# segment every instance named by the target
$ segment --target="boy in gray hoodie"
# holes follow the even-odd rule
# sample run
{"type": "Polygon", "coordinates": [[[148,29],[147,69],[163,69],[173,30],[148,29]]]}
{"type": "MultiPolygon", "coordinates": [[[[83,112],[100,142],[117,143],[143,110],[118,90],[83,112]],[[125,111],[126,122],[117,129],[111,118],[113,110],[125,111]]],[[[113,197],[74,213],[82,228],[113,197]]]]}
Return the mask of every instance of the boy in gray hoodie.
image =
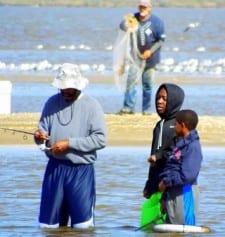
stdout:
{"type": "Polygon", "coordinates": [[[155,102],[156,110],[160,118],[160,121],[158,121],[153,131],[153,136],[150,156],[149,159],[150,165],[148,179],[146,182],[143,192],[144,198],[150,198],[152,194],[158,191],[159,176],[163,170],[167,156],[167,152],[171,150],[172,148],[174,137],[176,136],[175,131],[175,118],[177,113],[180,109],[183,103],[184,99],[184,90],[177,85],[170,83],[165,83],[160,85],[156,93],[155,102]]]}

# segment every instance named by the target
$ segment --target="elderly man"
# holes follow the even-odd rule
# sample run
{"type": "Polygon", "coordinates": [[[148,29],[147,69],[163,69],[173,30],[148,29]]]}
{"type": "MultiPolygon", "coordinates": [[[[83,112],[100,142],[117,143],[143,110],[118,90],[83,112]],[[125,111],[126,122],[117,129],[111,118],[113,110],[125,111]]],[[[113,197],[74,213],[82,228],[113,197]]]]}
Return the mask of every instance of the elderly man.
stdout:
{"type": "Polygon", "coordinates": [[[94,210],[96,194],[95,191],[95,184],[94,163],[97,158],[96,151],[105,147],[106,143],[106,125],[102,108],[96,100],[81,92],[88,83],[87,79],[81,76],[78,67],[68,63],[61,66],[57,76],[52,83],[60,92],[50,97],[45,104],[39,123],[39,127],[34,134],[34,139],[37,145],[42,144],[42,150],[44,150],[48,158],[48,162],[45,173],[42,188],[39,221],[41,227],[55,228],[67,225],[70,218],[72,228],[88,228],[94,226],[94,210]]]}
{"type": "MultiPolygon", "coordinates": [[[[164,23],[160,18],[155,15],[151,13],[152,9],[151,0],[139,0],[138,11],[134,16],[138,22],[138,26],[136,34],[137,39],[133,39],[131,46],[131,54],[133,59],[130,63],[124,98],[123,107],[119,113],[122,114],[133,114],[135,110],[136,99],[137,95],[137,86],[139,78],[143,79],[142,80],[142,111],[143,115],[148,115],[151,113],[150,109],[151,105],[152,85],[155,70],[155,66],[160,62],[160,53],[161,47],[165,39],[164,27],[164,23]],[[142,65],[138,69],[134,62],[136,57],[143,61],[142,65]]],[[[120,24],[120,28],[125,31],[132,27],[133,20],[126,20],[132,18],[126,17],[120,24]]]]}

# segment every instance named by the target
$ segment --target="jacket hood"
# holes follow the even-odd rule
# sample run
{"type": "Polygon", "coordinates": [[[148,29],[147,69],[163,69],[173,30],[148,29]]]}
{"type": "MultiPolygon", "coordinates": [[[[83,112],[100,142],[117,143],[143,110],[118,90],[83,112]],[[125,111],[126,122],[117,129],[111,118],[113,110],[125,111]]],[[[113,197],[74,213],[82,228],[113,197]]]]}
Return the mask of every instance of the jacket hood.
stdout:
{"type": "Polygon", "coordinates": [[[167,103],[165,112],[162,114],[160,114],[157,112],[161,119],[165,119],[166,120],[175,118],[176,114],[180,109],[183,103],[185,94],[184,93],[183,89],[175,84],[169,83],[165,83],[160,85],[156,93],[155,101],[155,105],[156,107],[157,100],[157,96],[161,88],[165,88],[167,92],[167,103]]]}

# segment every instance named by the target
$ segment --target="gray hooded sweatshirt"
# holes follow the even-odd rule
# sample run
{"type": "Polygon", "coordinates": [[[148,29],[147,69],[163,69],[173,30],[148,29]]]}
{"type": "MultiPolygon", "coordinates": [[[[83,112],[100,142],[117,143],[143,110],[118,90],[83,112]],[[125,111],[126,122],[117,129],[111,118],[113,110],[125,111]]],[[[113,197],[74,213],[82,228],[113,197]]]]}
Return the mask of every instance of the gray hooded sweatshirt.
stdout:
{"type": "Polygon", "coordinates": [[[157,96],[161,88],[165,88],[167,92],[167,103],[165,112],[162,114],[157,114],[160,116],[161,120],[157,122],[157,123],[153,131],[153,136],[151,150],[151,155],[154,154],[156,155],[156,165],[149,168],[149,172],[148,179],[144,188],[150,196],[158,190],[159,176],[162,171],[164,167],[168,151],[170,151],[173,145],[174,139],[176,135],[175,132],[175,120],[176,114],[180,109],[183,103],[184,99],[184,93],[183,89],[176,85],[171,83],[165,83],[161,84],[156,93],[155,104],[157,103],[157,96]]]}

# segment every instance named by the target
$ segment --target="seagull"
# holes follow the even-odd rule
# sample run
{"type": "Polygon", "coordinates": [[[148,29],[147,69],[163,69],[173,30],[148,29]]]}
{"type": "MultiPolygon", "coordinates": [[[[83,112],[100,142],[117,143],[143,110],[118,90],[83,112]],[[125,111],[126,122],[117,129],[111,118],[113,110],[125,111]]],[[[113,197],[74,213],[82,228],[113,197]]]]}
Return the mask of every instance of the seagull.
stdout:
{"type": "Polygon", "coordinates": [[[201,24],[198,22],[194,22],[196,23],[190,23],[184,30],[184,32],[186,32],[190,30],[191,28],[195,28],[199,26],[201,24]]]}

